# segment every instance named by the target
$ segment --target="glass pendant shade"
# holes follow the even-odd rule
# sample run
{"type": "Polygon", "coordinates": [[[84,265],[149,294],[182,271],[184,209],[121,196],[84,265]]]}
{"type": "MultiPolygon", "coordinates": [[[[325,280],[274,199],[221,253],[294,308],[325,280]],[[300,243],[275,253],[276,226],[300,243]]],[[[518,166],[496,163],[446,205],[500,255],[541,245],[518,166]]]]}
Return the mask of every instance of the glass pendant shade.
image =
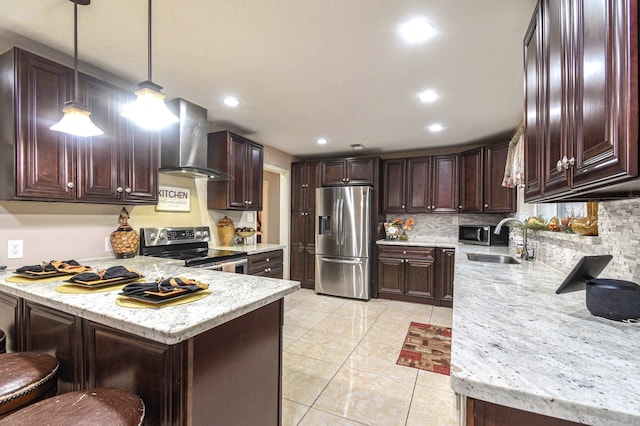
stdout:
{"type": "Polygon", "coordinates": [[[63,110],[64,115],[60,121],[50,127],[51,130],[57,131],[77,136],[85,137],[98,136],[105,133],[93,123],[90,118],[90,112],[84,105],[71,101],[65,103],[63,110]]]}
{"type": "Polygon", "coordinates": [[[146,81],[138,84],[138,90],[134,93],[138,96],[135,101],[124,106],[122,116],[130,119],[140,126],[148,130],[159,130],[171,124],[179,122],[179,118],[168,109],[164,100],[166,97],[161,91],[162,87],[157,85],[150,81],[146,81]]]}

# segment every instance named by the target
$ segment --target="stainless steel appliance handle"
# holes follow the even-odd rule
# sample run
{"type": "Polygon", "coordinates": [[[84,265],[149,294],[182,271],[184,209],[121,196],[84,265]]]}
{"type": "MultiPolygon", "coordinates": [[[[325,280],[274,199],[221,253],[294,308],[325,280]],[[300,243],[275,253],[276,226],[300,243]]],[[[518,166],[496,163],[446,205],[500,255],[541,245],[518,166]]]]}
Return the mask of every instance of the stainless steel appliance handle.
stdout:
{"type": "Polygon", "coordinates": [[[337,245],[343,245],[344,243],[344,222],[343,224],[344,216],[343,208],[344,204],[344,199],[340,198],[338,201],[338,232],[337,245]]]}
{"type": "Polygon", "coordinates": [[[477,231],[477,241],[482,241],[482,236],[481,234],[483,229],[482,228],[478,228],[477,231]]]}
{"type": "Polygon", "coordinates": [[[248,259],[241,259],[237,260],[233,260],[228,262],[223,262],[213,264],[209,264],[195,265],[189,267],[193,268],[222,271],[222,265],[226,263],[232,263],[235,267],[243,265],[248,263],[248,259]]]}
{"type": "Polygon", "coordinates": [[[328,263],[347,264],[360,264],[363,262],[360,260],[352,260],[336,259],[332,258],[320,257],[320,260],[328,263]]]}

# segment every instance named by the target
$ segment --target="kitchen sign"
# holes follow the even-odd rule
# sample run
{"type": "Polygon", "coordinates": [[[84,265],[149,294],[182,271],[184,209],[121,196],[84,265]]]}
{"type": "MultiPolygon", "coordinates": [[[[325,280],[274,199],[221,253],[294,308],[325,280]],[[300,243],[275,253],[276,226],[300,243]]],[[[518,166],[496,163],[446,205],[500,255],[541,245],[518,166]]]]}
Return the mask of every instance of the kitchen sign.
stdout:
{"type": "Polygon", "coordinates": [[[160,186],[158,192],[158,203],[156,206],[156,211],[190,212],[190,189],[164,186],[160,186]]]}

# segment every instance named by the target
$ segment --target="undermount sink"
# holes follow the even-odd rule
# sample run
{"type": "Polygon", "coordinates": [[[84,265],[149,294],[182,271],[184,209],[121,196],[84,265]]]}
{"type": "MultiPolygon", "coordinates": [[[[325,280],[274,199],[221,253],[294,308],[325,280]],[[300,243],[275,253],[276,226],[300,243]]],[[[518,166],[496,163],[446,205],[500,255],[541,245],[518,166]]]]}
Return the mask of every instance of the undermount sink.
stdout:
{"type": "Polygon", "coordinates": [[[473,253],[467,253],[468,260],[473,261],[492,263],[513,264],[519,264],[520,262],[516,259],[510,256],[506,255],[495,254],[473,253]]]}

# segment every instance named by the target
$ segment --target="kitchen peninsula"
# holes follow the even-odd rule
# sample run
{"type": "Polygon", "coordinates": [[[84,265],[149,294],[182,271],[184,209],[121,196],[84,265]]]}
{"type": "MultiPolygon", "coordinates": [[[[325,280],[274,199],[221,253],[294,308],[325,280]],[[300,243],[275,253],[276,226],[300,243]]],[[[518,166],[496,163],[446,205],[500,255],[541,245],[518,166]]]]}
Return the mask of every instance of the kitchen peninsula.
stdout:
{"type": "Polygon", "coordinates": [[[11,283],[6,280],[12,271],[0,272],[0,328],[7,330],[9,351],[39,351],[54,354],[60,362],[59,392],[92,387],[120,387],[139,393],[146,406],[145,425],[202,424],[278,424],[281,417],[282,331],[284,296],[297,290],[298,282],[181,267],[182,262],[139,256],[132,259],[86,260],[81,263],[100,270],[116,265],[124,265],[140,271],[148,282],[160,277],[183,276],[209,284],[210,296],[186,304],[157,308],[127,308],[116,305],[118,289],[102,292],[98,289],[88,294],[69,294],[55,291],[63,282],[11,283]]]}
{"type": "MultiPolygon", "coordinates": [[[[640,327],[592,316],[586,308],[584,291],[558,295],[554,293],[566,275],[535,261],[512,265],[468,261],[466,254],[470,252],[506,253],[506,248],[488,248],[458,245],[456,251],[456,275],[454,285],[453,335],[451,369],[451,386],[456,393],[467,397],[466,425],[504,424],[505,418],[511,419],[509,424],[534,424],[525,412],[536,413],[554,418],[536,424],[568,425],[577,422],[592,425],[625,425],[640,424],[640,400],[636,397],[640,390],[640,327]]],[[[606,271],[600,276],[606,278],[606,271]]]]}

